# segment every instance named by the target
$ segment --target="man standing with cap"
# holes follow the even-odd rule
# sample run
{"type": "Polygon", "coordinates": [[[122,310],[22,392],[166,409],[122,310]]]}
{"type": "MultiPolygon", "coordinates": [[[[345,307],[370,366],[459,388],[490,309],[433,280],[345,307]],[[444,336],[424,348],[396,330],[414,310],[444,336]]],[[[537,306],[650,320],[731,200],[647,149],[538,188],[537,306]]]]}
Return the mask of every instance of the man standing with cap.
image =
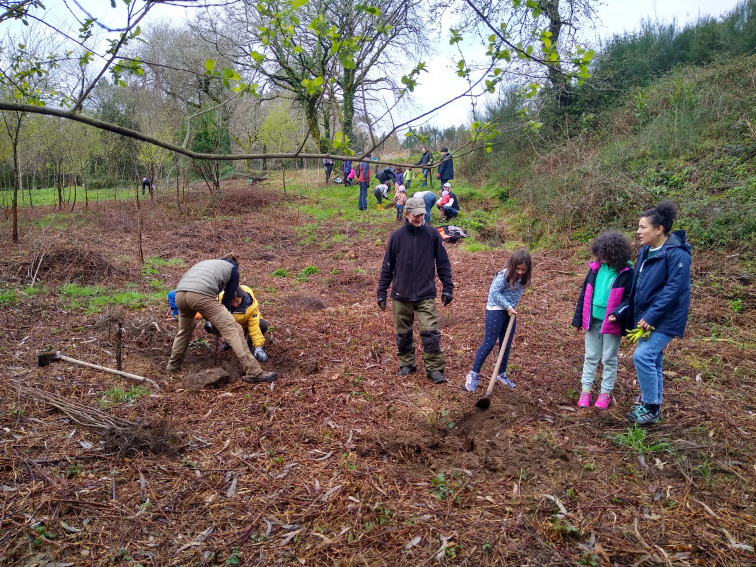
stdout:
{"type": "Polygon", "coordinates": [[[398,353],[400,364],[399,376],[406,376],[417,371],[413,333],[413,324],[416,313],[423,347],[423,358],[427,377],[435,384],[445,383],[445,358],[440,345],[441,336],[438,326],[435,301],[436,293],[435,274],[442,281],[442,302],[445,307],[452,301],[453,282],[450,262],[439,232],[425,222],[426,206],[422,198],[412,197],[405,204],[405,224],[391,234],[386,249],[377,290],[377,301],[381,311],[386,309],[388,285],[391,285],[391,295],[398,353]]]}

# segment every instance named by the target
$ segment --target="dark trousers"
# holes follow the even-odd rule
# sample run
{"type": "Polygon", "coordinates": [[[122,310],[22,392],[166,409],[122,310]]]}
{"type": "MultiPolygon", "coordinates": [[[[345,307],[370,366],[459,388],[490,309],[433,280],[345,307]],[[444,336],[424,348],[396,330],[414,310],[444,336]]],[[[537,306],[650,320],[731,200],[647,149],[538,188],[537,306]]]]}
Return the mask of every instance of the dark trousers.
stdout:
{"type": "MultiPolygon", "coordinates": [[[[485,332],[483,341],[476,353],[473,365],[472,370],[479,373],[487,357],[498,341],[500,349],[510,318],[509,313],[504,310],[489,310],[487,309],[485,313],[485,332]]],[[[500,374],[506,371],[511,347],[516,327],[516,319],[507,343],[505,353],[498,373],[500,374]]]]}
{"type": "Polygon", "coordinates": [[[445,358],[440,346],[441,335],[438,326],[435,299],[431,298],[414,302],[406,301],[392,300],[392,307],[396,332],[398,355],[400,366],[416,367],[415,348],[413,337],[413,325],[416,316],[423,348],[423,356],[426,374],[436,371],[444,372],[445,366],[445,358]]]}

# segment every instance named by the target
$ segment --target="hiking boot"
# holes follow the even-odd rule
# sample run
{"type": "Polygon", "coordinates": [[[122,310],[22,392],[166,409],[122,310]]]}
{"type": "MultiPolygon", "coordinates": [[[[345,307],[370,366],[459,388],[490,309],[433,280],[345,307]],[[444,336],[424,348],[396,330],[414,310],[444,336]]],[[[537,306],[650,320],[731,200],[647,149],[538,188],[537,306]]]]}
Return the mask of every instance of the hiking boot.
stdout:
{"type": "Polygon", "coordinates": [[[168,364],[165,369],[165,372],[173,374],[174,373],[176,373],[180,371],[180,367],[175,367],[168,364]]]}
{"type": "Polygon", "coordinates": [[[604,393],[600,393],[593,407],[604,410],[608,408],[611,402],[611,398],[610,394],[604,393]]]}
{"type": "Polygon", "coordinates": [[[496,382],[500,384],[504,385],[512,389],[516,388],[516,383],[508,378],[506,372],[503,372],[497,375],[496,382]]]}
{"type": "Polygon", "coordinates": [[[230,344],[224,340],[221,343],[221,348],[223,351],[227,351],[231,349],[232,348],[230,344]]]}
{"type": "Polygon", "coordinates": [[[636,406],[631,412],[626,413],[626,417],[631,421],[639,425],[648,425],[657,423],[662,420],[662,413],[660,408],[655,411],[650,409],[644,405],[636,406]]]}
{"type": "Polygon", "coordinates": [[[441,384],[447,381],[442,371],[433,371],[429,373],[428,372],[427,377],[435,384],[441,384]]]}
{"type": "Polygon", "coordinates": [[[278,377],[278,374],[276,372],[272,372],[262,371],[261,373],[255,376],[245,376],[241,378],[243,382],[252,384],[259,383],[267,383],[275,381],[278,377]]]}
{"type": "Polygon", "coordinates": [[[587,391],[583,391],[581,394],[579,399],[577,403],[577,407],[582,408],[586,408],[590,407],[591,401],[591,393],[587,391]]]}
{"type": "Polygon", "coordinates": [[[476,390],[479,376],[479,373],[472,371],[470,371],[465,378],[465,389],[469,392],[473,392],[476,390]]]}
{"type": "Polygon", "coordinates": [[[399,371],[398,374],[400,376],[406,376],[413,373],[417,372],[417,367],[415,366],[401,366],[399,371]]]}

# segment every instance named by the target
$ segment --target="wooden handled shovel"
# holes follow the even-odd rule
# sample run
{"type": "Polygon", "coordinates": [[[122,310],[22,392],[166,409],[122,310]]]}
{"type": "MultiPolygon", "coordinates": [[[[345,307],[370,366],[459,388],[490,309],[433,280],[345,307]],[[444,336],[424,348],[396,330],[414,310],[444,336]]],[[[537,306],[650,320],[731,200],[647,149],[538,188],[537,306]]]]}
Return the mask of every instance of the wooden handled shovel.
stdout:
{"type": "Polygon", "coordinates": [[[158,384],[152,380],[141,376],[98,365],[75,359],[63,355],[59,352],[54,353],[40,354],[38,357],[38,367],[44,367],[53,362],[65,361],[71,363],[80,365],[106,372],[113,373],[134,381],[147,383],[157,390],[160,389],[158,384]]]}
{"type": "Polygon", "coordinates": [[[490,405],[490,400],[498,373],[503,359],[516,316],[511,316],[507,328],[506,333],[501,345],[495,367],[484,396],[475,403],[476,407],[482,410],[488,409],[490,405]]]}

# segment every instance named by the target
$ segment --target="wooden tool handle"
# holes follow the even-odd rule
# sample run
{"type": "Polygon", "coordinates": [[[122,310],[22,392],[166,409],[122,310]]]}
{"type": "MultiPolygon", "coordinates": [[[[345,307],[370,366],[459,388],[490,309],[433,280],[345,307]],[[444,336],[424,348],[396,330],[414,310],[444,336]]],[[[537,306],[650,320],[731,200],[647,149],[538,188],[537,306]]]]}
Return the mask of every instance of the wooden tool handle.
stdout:
{"type": "Polygon", "coordinates": [[[504,354],[506,350],[506,346],[509,340],[515,319],[516,316],[510,316],[510,320],[507,328],[506,333],[501,345],[495,367],[485,394],[485,397],[490,397],[493,391],[497,375],[503,359],[504,354]]]}

